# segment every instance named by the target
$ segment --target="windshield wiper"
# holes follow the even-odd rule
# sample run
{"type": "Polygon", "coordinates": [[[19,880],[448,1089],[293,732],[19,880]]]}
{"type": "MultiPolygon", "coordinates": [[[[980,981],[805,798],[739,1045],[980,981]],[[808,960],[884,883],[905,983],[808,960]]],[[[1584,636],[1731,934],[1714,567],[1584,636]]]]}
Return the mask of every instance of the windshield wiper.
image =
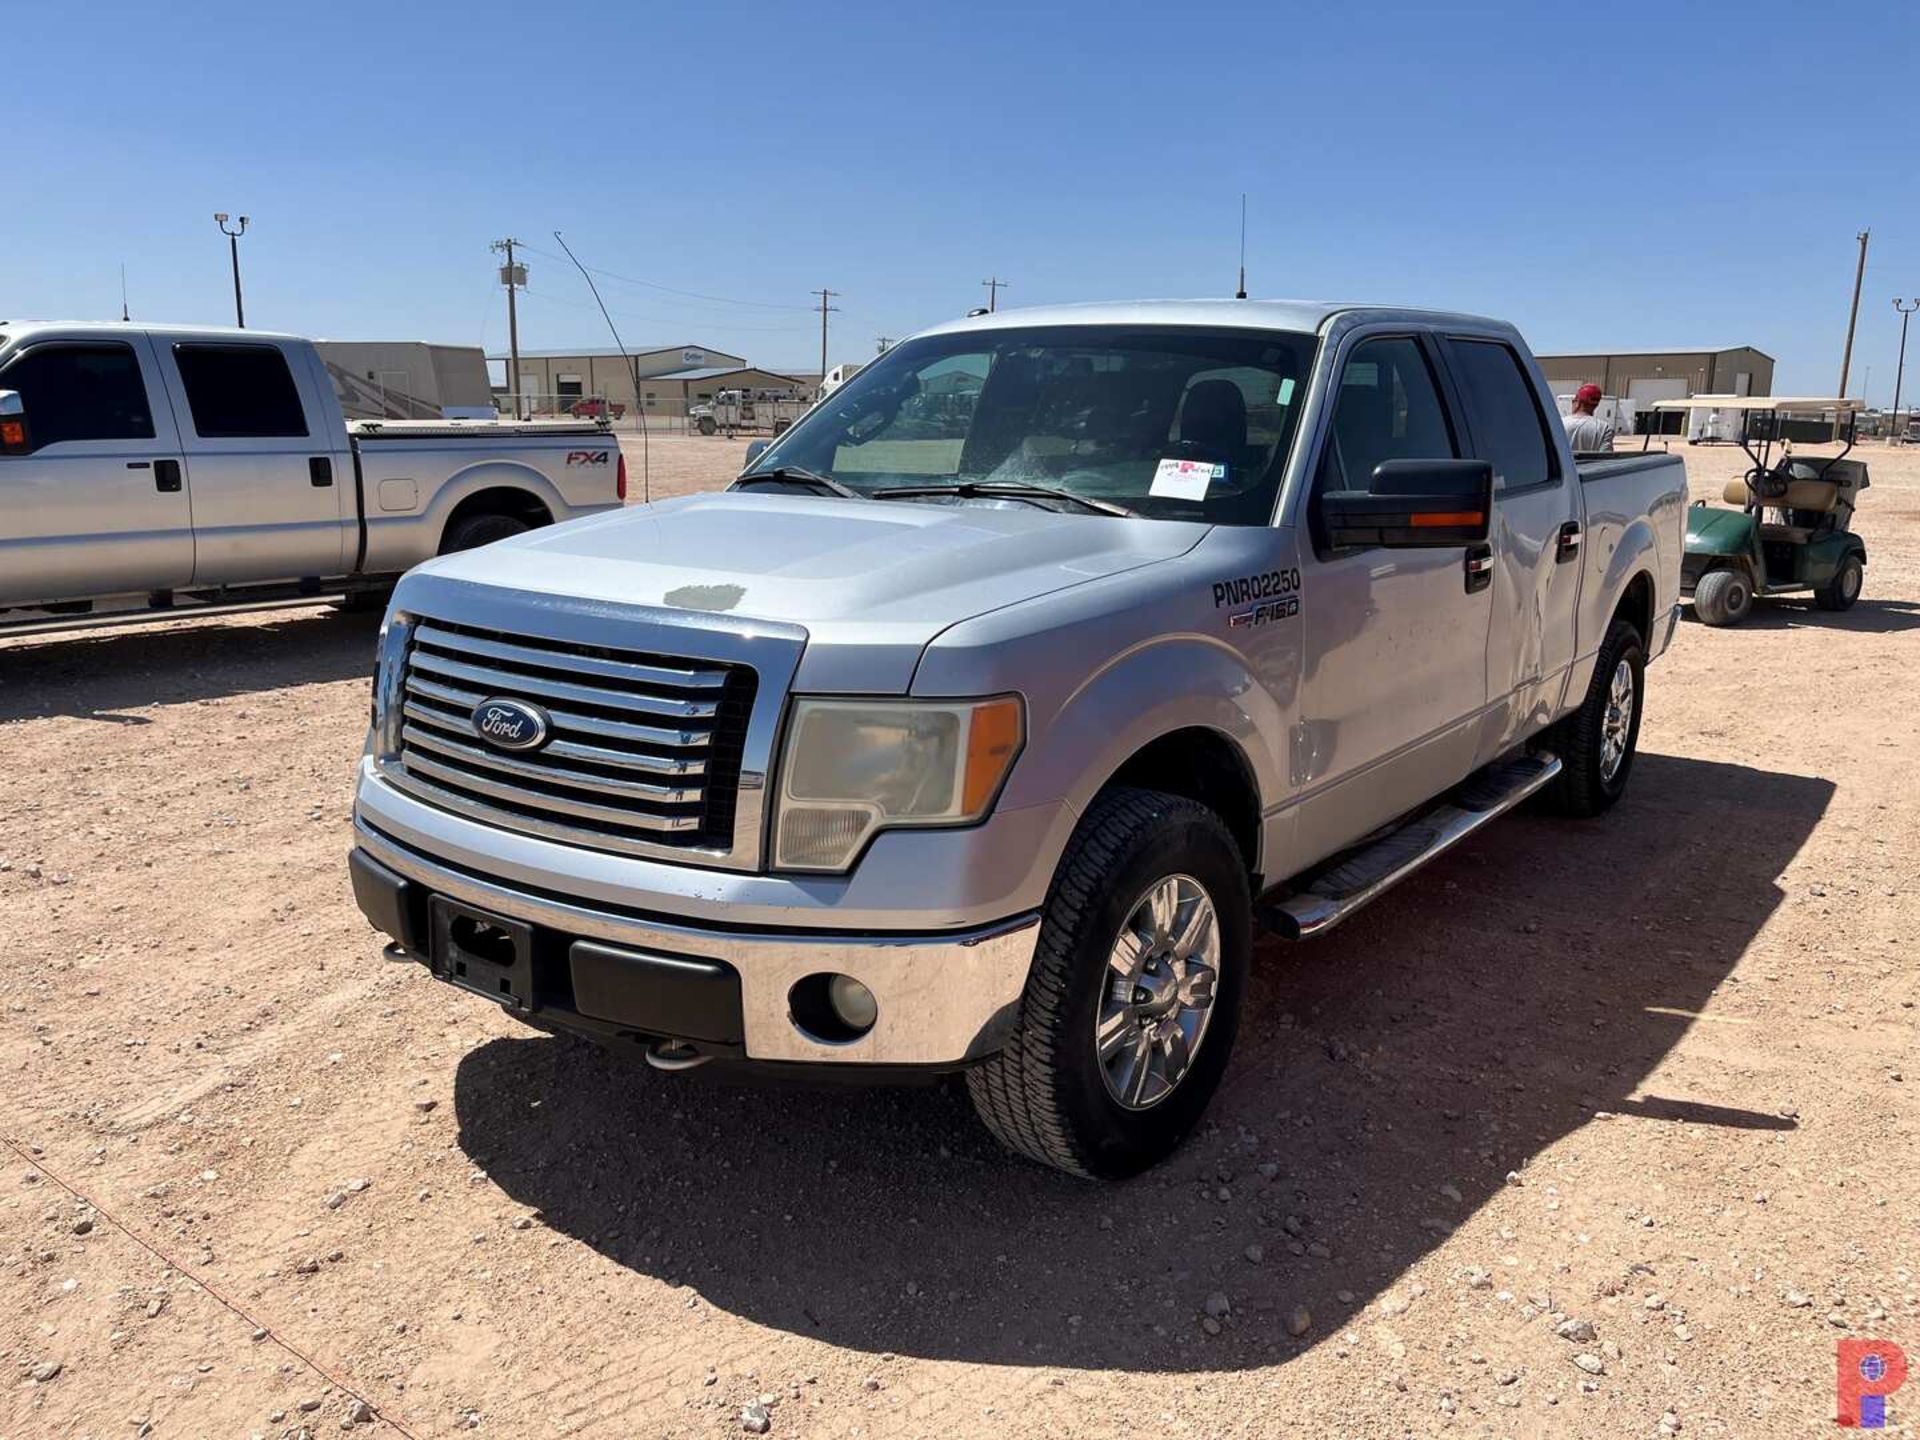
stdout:
{"type": "Polygon", "coordinates": [[[820,492],[846,498],[866,499],[864,494],[830,477],[797,466],[783,465],[737,477],[733,488],[742,488],[761,481],[808,486],[820,492]]]}
{"type": "Polygon", "coordinates": [[[878,500],[943,495],[951,495],[964,498],[985,497],[1021,498],[1036,496],[1074,504],[1092,512],[1135,519],[1139,513],[1117,503],[1092,498],[1066,490],[1014,481],[966,481],[954,483],[914,485],[883,488],[872,492],[871,498],[878,500]]]}

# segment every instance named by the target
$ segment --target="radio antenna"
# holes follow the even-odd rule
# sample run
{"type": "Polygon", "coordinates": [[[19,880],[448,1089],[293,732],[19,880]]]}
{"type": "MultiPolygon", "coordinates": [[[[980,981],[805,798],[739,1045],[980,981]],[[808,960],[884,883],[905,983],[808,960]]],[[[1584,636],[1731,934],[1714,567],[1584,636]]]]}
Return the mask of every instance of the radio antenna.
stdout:
{"type": "MultiPolygon", "coordinates": [[[[565,241],[560,231],[556,229],[552,233],[569,259],[579,270],[588,285],[621,354],[628,362],[632,378],[635,400],[635,408],[642,440],[643,502],[650,502],[650,480],[648,430],[637,357],[628,352],[587,268],[579,261],[565,241]]],[[[611,427],[611,401],[606,406],[611,427]]]]}
{"type": "Polygon", "coordinates": [[[130,322],[130,315],[127,298],[126,269],[123,261],[120,266],[120,275],[123,305],[122,322],[130,322]]]}
{"type": "Polygon", "coordinates": [[[1247,300],[1245,255],[1246,251],[1246,195],[1243,191],[1241,198],[1239,269],[1239,281],[1235,299],[1247,300]]]}

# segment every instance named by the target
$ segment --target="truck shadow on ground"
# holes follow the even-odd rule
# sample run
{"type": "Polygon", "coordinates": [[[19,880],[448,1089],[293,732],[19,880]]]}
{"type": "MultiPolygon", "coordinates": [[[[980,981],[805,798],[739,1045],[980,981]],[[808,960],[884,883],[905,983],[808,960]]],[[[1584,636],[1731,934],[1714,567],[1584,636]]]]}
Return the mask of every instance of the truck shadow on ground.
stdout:
{"type": "MultiPolygon", "coordinates": [[[[1833,612],[1824,610],[1811,600],[1767,599],[1755,600],[1752,610],[1739,623],[1739,628],[1759,630],[1805,629],[1868,634],[1890,634],[1920,629],[1920,607],[1909,602],[1861,599],[1849,611],[1833,612]]],[[[1689,606],[1685,613],[1693,623],[1700,623],[1689,606]]]]}
{"type": "Polygon", "coordinates": [[[152,704],[174,704],[271,691],[373,675],[379,615],[346,613],[324,606],[278,612],[270,623],[207,620],[191,626],[160,628],[141,626],[20,640],[0,647],[0,722],[54,715],[68,715],[121,724],[146,724],[147,718],[124,712],[152,704]]]}
{"type": "Polygon", "coordinates": [[[515,1200],[610,1259],[759,1324],[857,1349],[984,1362],[1178,1371],[1270,1365],[1352,1317],[1547,1146],[1610,1110],[1617,1124],[1792,1129],[1776,1112],[1786,1097],[1642,1095],[1639,1090],[1785,899],[1775,882],[1829,805],[1831,783],[1734,765],[1643,754],[1630,798],[1599,823],[1509,817],[1429,868],[1326,940],[1299,948],[1263,943],[1234,1062],[1202,1132],[1161,1169],[1120,1186],[1080,1183],[1005,1156],[975,1123],[958,1088],[792,1090],[654,1072],[583,1042],[543,1038],[493,1040],[463,1057],[455,1083],[461,1146],[515,1200]],[[1217,1291],[1234,1307],[1223,1334],[1203,1333],[1201,1307],[1217,1291]],[[1284,1320],[1296,1304],[1314,1316],[1305,1340],[1289,1339],[1284,1320]]]}

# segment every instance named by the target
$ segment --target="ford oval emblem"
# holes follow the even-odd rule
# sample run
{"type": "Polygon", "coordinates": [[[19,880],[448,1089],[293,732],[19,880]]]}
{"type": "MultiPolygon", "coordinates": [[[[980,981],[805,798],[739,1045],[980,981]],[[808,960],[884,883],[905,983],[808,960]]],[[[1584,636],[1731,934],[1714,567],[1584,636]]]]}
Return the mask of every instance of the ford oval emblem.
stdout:
{"type": "Polygon", "coordinates": [[[527,751],[537,749],[549,739],[550,719],[539,707],[519,700],[491,697],[478,702],[471,713],[471,723],[481,739],[495,748],[510,751],[527,751]]]}

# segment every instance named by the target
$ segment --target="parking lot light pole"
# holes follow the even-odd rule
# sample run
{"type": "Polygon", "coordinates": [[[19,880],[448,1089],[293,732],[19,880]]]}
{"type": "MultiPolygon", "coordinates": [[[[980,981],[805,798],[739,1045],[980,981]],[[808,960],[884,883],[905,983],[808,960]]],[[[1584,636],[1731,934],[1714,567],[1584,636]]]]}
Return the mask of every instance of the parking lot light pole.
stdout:
{"type": "Polygon", "coordinates": [[[1920,297],[1916,297],[1910,305],[1906,305],[1897,297],[1892,301],[1902,318],[1901,334],[1891,421],[1890,443],[1898,443],[1902,434],[1900,427],[1900,405],[1908,324],[1911,314],[1920,309],[1920,297]]]}
{"type": "Polygon", "coordinates": [[[237,240],[245,231],[249,222],[248,217],[242,215],[237,218],[237,229],[228,229],[229,215],[225,212],[216,212],[214,218],[221,231],[229,237],[236,315],[236,326],[244,329],[244,315],[237,247],[237,240]]]}

